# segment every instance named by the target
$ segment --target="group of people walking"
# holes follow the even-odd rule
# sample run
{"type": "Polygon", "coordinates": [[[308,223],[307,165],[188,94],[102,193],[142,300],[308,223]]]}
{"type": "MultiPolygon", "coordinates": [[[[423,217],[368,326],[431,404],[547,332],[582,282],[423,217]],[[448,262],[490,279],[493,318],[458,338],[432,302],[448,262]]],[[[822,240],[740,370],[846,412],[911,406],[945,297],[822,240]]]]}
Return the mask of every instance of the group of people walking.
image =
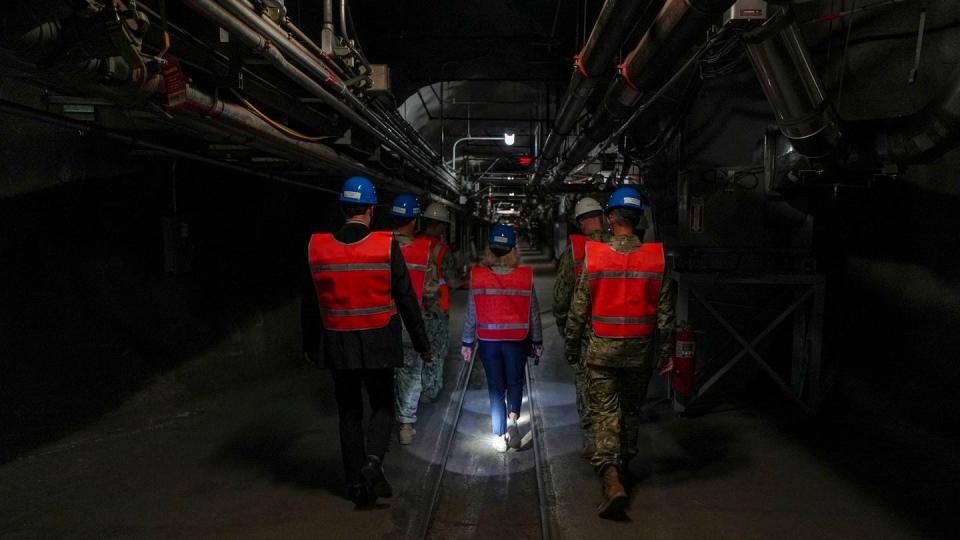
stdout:
{"type": "MultiPolygon", "coordinates": [[[[487,378],[495,450],[502,452],[522,446],[519,426],[526,361],[538,362],[544,351],[539,307],[531,267],[519,264],[515,231],[506,224],[492,227],[484,254],[468,275],[453,260],[443,236],[451,222],[449,209],[435,202],[422,211],[415,195],[399,194],[388,208],[393,231],[370,231],[377,196],[373,183],[364,177],[350,177],[343,185],[338,199],[347,223],[334,234],[313,234],[308,247],[310,278],[303,299],[302,316],[305,356],[331,371],[338,408],[341,447],[349,497],[360,507],[393,494],[381,467],[397,422],[397,437],[402,446],[415,442],[418,406],[436,400],[441,390],[449,336],[450,290],[470,283],[460,348],[463,361],[481,360],[487,378]],[[364,434],[361,388],[366,387],[371,414],[364,434]]],[[[634,188],[624,187],[614,193],[605,209],[592,199],[582,199],[574,212],[583,235],[572,235],[570,249],[561,256],[554,296],[554,316],[565,340],[567,361],[574,367],[578,408],[585,437],[582,452],[602,477],[603,500],[597,512],[604,518],[622,514],[627,500],[622,478],[630,459],[636,455],[640,409],[653,368],[655,337],[660,337],[659,357],[662,362],[671,355],[672,289],[664,280],[664,258],[661,244],[643,244],[634,231],[643,225],[643,203],[634,188]],[[604,219],[610,222],[611,232],[605,232],[604,219]]]]}

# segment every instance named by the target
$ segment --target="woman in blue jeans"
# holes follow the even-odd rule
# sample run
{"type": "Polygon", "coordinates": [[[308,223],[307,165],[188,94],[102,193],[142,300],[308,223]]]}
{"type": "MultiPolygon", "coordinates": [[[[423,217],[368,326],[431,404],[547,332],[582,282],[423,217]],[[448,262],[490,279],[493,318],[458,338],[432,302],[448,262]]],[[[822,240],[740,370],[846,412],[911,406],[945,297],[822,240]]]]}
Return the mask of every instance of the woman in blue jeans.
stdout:
{"type": "Polygon", "coordinates": [[[521,409],[526,359],[531,354],[539,359],[542,354],[542,332],[537,299],[532,279],[532,269],[528,266],[520,266],[516,247],[516,237],[512,227],[497,224],[491,231],[488,248],[480,264],[472,270],[470,291],[462,339],[462,356],[467,363],[472,360],[474,343],[479,341],[478,350],[487,378],[490,401],[493,433],[497,436],[493,446],[502,453],[509,447],[516,449],[522,444],[517,423],[521,409]]]}

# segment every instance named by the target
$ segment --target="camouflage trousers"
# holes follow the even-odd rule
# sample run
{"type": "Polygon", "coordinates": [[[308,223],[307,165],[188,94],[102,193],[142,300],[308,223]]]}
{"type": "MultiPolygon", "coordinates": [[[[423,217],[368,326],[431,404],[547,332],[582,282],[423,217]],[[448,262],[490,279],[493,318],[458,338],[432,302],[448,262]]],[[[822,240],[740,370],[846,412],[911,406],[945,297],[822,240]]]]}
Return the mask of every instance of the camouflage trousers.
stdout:
{"type": "Polygon", "coordinates": [[[413,348],[412,344],[405,343],[403,349],[404,362],[403,367],[395,370],[395,406],[397,421],[402,424],[411,424],[417,421],[416,415],[422,388],[422,372],[424,363],[419,354],[413,348]]]}
{"type": "Polygon", "coordinates": [[[597,450],[590,461],[598,472],[608,465],[622,466],[621,460],[625,461],[638,454],[639,429],[642,417],[641,410],[652,374],[651,367],[625,368],[612,368],[590,364],[586,366],[587,373],[589,404],[593,418],[593,432],[597,450]]]}
{"type": "Polygon", "coordinates": [[[580,418],[581,430],[586,440],[593,440],[593,417],[590,406],[588,390],[588,377],[587,368],[582,355],[579,362],[573,366],[575,378],[576,400],[577,410],[580,418]]]}
{"type": "Polygon", "coordinates": [[[437,398],[443,386],[443,378],[445,363],[449,348],[449,313],[444,313],[425,318],[425,326],[433,355],[433,362],[423,364],[422,373],[422,393],[428,399],[433,400],[437,398]]]}

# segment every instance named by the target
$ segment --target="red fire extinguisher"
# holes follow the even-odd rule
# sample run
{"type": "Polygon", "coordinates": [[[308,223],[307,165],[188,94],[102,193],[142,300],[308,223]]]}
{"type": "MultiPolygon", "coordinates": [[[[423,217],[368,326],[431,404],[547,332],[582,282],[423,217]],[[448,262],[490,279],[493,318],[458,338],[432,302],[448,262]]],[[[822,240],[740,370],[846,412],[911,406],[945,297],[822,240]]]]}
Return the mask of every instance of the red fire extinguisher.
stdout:
{"type": "Polygon", "coordinates": [[[677,395],[682,398],[689,397],[694,391],[695,358],[696,345],[695,334],[688,324],[682,323],[676,332],[676,343],[672,369],[672,386],[677,395]]]}

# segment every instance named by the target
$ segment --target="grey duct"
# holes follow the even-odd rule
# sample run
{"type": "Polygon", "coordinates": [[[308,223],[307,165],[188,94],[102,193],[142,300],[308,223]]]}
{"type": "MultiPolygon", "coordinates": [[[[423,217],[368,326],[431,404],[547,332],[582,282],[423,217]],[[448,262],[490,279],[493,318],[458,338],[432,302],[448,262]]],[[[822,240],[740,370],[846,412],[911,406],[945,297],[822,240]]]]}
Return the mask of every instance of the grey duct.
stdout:
{"type": "Polygon", "coordinates": [[[568,86],[563,103],[558,112],[553,128],[547,137],[537,163],[534,183],[538,182],[546,166],[554,161],[560,148],[563,138],[569,134],[594,91],[609,72],[624,40],[642,13],[664,0],[607,0],[604,4],[588,40],[576,58],[574,71],[568,86]]]}
{"type": "Polygon", "coordinates": [[[456,193],[458,189],[449,174],[440,170],[419,152],[404,145],[405,138],[377,118],[335,77],[297,42],[284,35],[275,24],[251,11],[242,0],[222,0],[230,12],[213,0],[184,0],[185,4],[225,29],[240,41],[260,54],[279,70],[289,76],[292,80],[359,127],[375,135],[382,143],[410,161],[420,169],[439,181],[449,189],[456,193]],[[337,93],[354,103],[372,119],[376,126],[324,88],[313,77],[333,86],[337,93]],[[313,78],[289,62],[284,54],[289,55],[297,64],[311,73],[313,78]]]}
{"type": "Polygon", "coordinates": [[[578,139],[557,169],[556,178],[563,179],[599,144],[607,139],[640,103],[642,97],[663,82],[671,68],[676,64],[692,45],[703,38],[710,25],[718,21],[721,14],[733,4],[734,0],[668,0],[634,50],[628,55],[620,69],[620,76],[611,84],[594,114],[585,134],[578,139]]]}
{"type": "Polygon", "coordinates": [[[960,140],[960,68],[953,73],[948,85],[939,97],[915,114],[901,118],[869,123],[872,129],[861,129],[867,139],[872,141],[872,151],[881,161],[908,164],[927,162],[938,157],[956,146],[960,140]]]}
{"type": "Polygon", "coordinates": [[[810,157],[823,157],[835,151],[841,139],[841,132],[838,120],[824,93],[823,87],[796,23],[790,14],[780,11],[761,26],[744,36],[749,56],[765,94],[774,112],[778,126],[799,152],[810,157]]]}

